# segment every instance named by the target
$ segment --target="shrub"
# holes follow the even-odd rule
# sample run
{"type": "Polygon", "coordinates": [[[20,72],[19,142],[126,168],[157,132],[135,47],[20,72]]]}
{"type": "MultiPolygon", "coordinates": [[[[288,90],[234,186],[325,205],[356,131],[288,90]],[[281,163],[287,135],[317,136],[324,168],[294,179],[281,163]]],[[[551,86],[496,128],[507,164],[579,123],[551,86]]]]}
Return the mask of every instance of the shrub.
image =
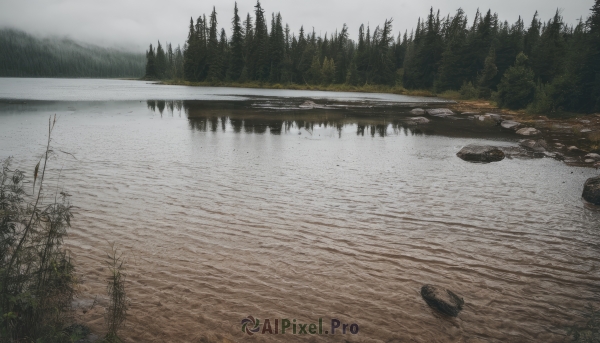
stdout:
{"type": "Polygon", "coordinates": [[[459,91],[461,95],[461,98],[465,100],[477,99],[479,97],[479,93],[476,87],[475,88],[472,82],[464,82],[462,86],[459,91]]]}
{"type": "MultiPolygon", "coordinates": [[[[44,191],[44,181],[48,159],[52,152],[50,148],[50,137],[48,137],[48,144],[42,159],[34,170],[34,193],[28,196],[24,187],[24,172],[17,170],[11,170],[11,159],[3,160],[0,177],[0,336],[11,342],[32,341],[49,342],[61,342],[69,340],[69,333],[62,329],[71,318],[71,304],[75,291],[76,280],[70,256],[62,246],[63,240],[72,217],[71,208],[63,192],[63,196],[46,197],[44,191]],[[36,180],[38,182],[37,195],[35,195],[36,180]]],[[[50,135],[55,122],[50,122],[50,135]]]]}

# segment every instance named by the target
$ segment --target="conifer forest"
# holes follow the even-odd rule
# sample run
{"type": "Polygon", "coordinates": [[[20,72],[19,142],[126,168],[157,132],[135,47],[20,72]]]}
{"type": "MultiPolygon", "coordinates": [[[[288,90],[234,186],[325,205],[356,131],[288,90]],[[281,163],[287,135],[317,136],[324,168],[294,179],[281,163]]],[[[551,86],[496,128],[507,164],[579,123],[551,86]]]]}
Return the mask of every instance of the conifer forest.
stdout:
{"type": "Polygon", "coordinates": [[[337,31],[321,36],[300,26],[298,33],[292,31],[279,13],[272,13],[269,17],[258,1],[253,12],[242,18],[235,3],[230,24],[231,33],[220,29],[216,11],[190,19],[188,37],[183,47],[164,44],[151,45],[146,53],[146,79],[181,80],[211,84],[256,82],[261,84],[300,85],[383,85],[415,89],[431,90],[438,94],[447,91],[458,91],[463,99],[493,99],[502,107],[513,109],[527,109],[533,112],[567,111],[576,112],[591,112],[600,110],[600,0],[596,0],[588,18],[581,18],[576,25],[565,24],[558,9],[553,18],[543,19],[536,14],[531,18],[520,17],[515,23],[504,22],[493,10],[478,11],[471,18],[461,9],[446,17],[432,8],[425,18],[418,18],[415,29],[395,34],[391,18],[374,27],[361,25],[354,40],[345,24],[337,31]]]}
{"type": "Polygon", "coordinates": [[[62,78],[66,77],[77,78],[141,78],[144,74],[145,57],[143,53],[137,53],[105,48],[89,44],[81,43],[69,39],[51,38],[41,39],[24,32],[13,29],[0,29],[0,77],[57,77],[62,78]]]}

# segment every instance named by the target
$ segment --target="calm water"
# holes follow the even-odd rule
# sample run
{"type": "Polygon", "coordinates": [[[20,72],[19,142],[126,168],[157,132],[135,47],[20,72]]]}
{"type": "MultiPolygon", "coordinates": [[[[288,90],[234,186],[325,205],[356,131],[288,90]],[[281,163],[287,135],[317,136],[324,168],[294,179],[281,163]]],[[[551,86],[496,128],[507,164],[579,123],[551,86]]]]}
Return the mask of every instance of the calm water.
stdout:
{"type": "Polygon", "coordinates": [[[406,124],[407,111],[422,99],[384,95],[317,94],[318,103],[328,107],[303,111],[298,106],[311,95],[306,92],[166,87],[131,81],[0,79],[0,96],[21,101],[0,102],[0,158],[14,156],[15,166],[31,172],[43,150],[48,116],[55,113],[59,117],[53,139],[56,154],[48,184],[63,184],[71,195],[76,215],[68,242],[84,280],[78,304],[90,304],[96,295],[99,305],[79,318],[101,332],[105,287],[104,253],[114,241],[128,256],[128,291],[133,303],[124,336],[128,342],[197,342],[203,337],[236,341],[357,342],[562,342],[564,327],[579,319],[580,311],[588,302],[598,302],[600,249],[599,210],[584,204],[580,197],[583,181],[597,174],[596,170],[570,167],[550,159],[509,159],[493,164],[470,164],[454,156],[463,145],[476,142],[512,145],[517,141],[494,127],[475,127],[472,122],[437,119],[426,126],[417,127],[406,124]],[[334,317],[361,326],[358,336],[247,336],[241,333],[239,321],[249,315],[260,318],[296,318],[301,324],[334,317]],[[447,319],[429,309],[418,293],[426,282],[444,286],[463,296],[467,305],[457,319],[447,319]]]}

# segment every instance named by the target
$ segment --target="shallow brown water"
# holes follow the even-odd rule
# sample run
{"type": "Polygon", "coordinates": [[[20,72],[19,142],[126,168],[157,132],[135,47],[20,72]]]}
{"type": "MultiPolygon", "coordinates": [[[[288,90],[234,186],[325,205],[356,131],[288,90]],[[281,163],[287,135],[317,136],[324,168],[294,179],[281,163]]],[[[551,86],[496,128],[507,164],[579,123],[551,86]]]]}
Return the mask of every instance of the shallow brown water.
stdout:
{"type": "Polygon", "coordinates": [[[42,151],[47,114],[56,113],[60,116],[54,138],[55,149],[73,153],[77,159],[59,152],[52,162],[55,176],[62,168],[60,183],[66,186],[77,211],[68,242],[84,280],[78,305],[89,305],[97,295],[98,305],[79,318],[101,333],[106,271],[103,257],[113,241],[128,256],[127,288],[132,301],[128,326],[122,333],[127,342],[200,342],[202,338],[237,341],[326,342],[560,342],[565,338],[563,327],[578,319],[585,304],[598,301],[600,247],[598,243],[600,211],[581,202],[581,185],[595,170],[569,167],[551,159],[507,160],[492,164],[469,164],[454,156],[463,145],[491,137],[494,144],[515,144],[512,138],[496,128],[474,128],[472,123],[435,120],[426,128],[403,125],[409,107],[401,106],[299,110],[292,100],[262,100],[230,104],[188,101],[181,103],[160,102],[35,102],[0,105],[0,159],[13,154],[17,166],[31,171],[42,151]],[[245,335],[239,322],[250,315],[260,319],[289,318],[305,324],[333,318],[360,326],[358,335],[245,335]],[[429,309],[418,293],[426,282],[444,286],[463,296],[467,305],[457,319],[446,318],[429,309]]]}

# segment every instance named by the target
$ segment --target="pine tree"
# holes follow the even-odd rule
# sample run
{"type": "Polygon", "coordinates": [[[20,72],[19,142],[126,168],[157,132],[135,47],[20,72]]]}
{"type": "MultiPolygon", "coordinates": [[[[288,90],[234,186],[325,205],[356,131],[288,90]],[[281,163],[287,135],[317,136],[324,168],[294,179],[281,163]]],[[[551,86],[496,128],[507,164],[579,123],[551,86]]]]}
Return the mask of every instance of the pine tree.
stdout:
{"type": "Polygon", "coordinates": [[[185,80],[192,81],[198,81],[195,79],[196,73],[197,65],[196,61],[198,57],[198,38],[197,33],[195,30],[193,19],[191,17],[187,42],[184,47],[184,57],[183,72],[185,80]]]}
{"type": "Polygon", "coordinates": [[[156,79],[157,77],[156,73],[155,60],[155,52],[154,52],[152,44],[151,43],[148,50],[146,53],[147,62],[146,65],[146,69],[145,78],[150,79],[156,79]]]}
{"type": "Polygon", "coordinates": [[[238,12],[237,1],[234,7],[234,16],[232,20],[232,32],[230,50],[229,71],[228,69],[229,77],[232,81],[236,81],[240,79],[241,74],[244,67],[244,38],[238,12]]]}
{"type": "Polygon", "coordinates": [[[163,49],[161,44],[159,40],[158,43],[156,50],[155,64],[156,74],[156,78],[161,79],[165,78],[167,67],[167,61],[164,49],[163,49]]]}
{"type": "Polygon", "coordinates": [[[262,81],[267,81],[269,74],[270,65],[269,50],[269,38],[267,26],[264,16],[264,11],[261,6],[260,1],[257,1],[255,8],[255,28],[251,52],[251,62],[253,65],[253,70],[254,74],[250,76],[252,79],[262,81]]]}
{"type": "Polygon", "coordinates": [[[244,40],[244,66],[241,73],[240,78],[240,82],[246,82],[251,79],[251,76],[254,75],[255,65],[253,58],[252,50],[254,43],[254,31],[253,22],[251,17],[248,12],[245,22],[244,20],[245,33],[244,40]]]}
{"type": "Polygon", "coordinates": [[[212,82],[216,82],[221,81],[221,56],[219,52],[219,44],[217,34],[217,16],[215,7],[214,6],[210,18],[210,24],[208,40],[207,45],[207,52],[208,70],[207,81],[212,82]]]}
{"type": "Polygon", "coordinates": [[[537,78],[543,83],[547,83],[551,81],[560,74],[564,66],[564,57],[566,52],[563,31],[564,24],[558,10],[553,19],[550,20],[545,27],[537,43],[533,49],[531,61],[530,61],[537,78]]]}

